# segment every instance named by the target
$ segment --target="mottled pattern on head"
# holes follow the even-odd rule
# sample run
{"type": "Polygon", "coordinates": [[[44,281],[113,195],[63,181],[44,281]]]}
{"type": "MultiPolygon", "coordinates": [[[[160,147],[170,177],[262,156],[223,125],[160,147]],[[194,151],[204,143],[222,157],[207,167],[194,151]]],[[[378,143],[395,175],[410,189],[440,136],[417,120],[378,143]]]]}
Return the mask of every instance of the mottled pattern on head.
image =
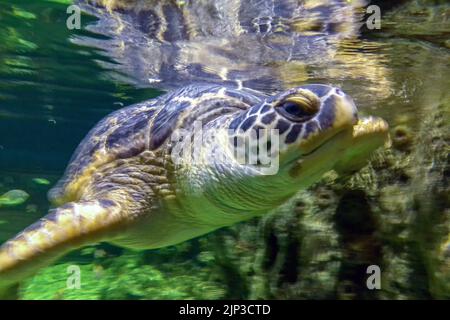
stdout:
{"type": "Polygon", "coordinates": [[[305,144],[316,136],[328,136],[327,131],[334,132],[333,127],[338,127],[340,122],[346,121],[350,124],[357,120],[357,111],[350,97],[344,94],[340,89],[325,85],[306,85],[288,90],[280,94],[271,96],[232,119],[227,127],[231,130],[230,143],[234,148],[247,142],[254,141],[254,146],[261,141],[268,143],[267,151],[272,152],[270,148],[271,142],[269,136],[274,129],[277,135],[278,143],[276,152],[281,152],[281,155],[293,145],[296,149],[299,143],[305,144]],[[343,115],[342,110],[350,109],[347,115],[343,115]]]}
{"type": "MultiPolygon", "coordinates": [[[[238,139],[251,139],[250,135],[255,133],[258,139],[260,134],[268,134],[269,130],[273,129],[277,130],[280,137],[280,151],[286,149],[289,145],[297,142],[300,140],[306,140],[311,136],[327,130],[335,125],[336,115],[336,108],[340,105],[339,98],[350,99],[340,89],[324,85],[306,85],[301,87],[291,89],[278,95],[272,96],[266,99],[259,105],[254,106],[244,113],[232,120],[229,126],[235,133],[230,137],[235,145],[238,139]],[[310,115],[297,120],[291,121],[285,110],[286,102],[293,98],[302,97],[303,96],[312,97],[313,101],[308,101],[308,103],[315,104],[316,111],[310,115]]],[[[358,117],[356,107],[353,112],[355,119],[358,117]]],[[[292,108],[299,108],[293,104],[292,108]]]]}

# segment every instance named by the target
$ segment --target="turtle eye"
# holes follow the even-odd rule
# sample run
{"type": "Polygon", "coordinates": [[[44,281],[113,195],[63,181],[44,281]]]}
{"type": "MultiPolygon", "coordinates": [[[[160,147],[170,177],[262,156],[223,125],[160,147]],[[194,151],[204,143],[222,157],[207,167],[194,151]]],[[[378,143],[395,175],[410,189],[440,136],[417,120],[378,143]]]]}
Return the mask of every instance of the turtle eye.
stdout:
{"type": "Polygon", "coordinates": [[[311,118],[319,111],[320,105],[320,101],[317,99],[312,99],[309,97],[299,96],[294,97],[290,97],[278,105],[277,109],[282,115],[291,120],[296,122],[301,121],[305,121],[311,118]]]}

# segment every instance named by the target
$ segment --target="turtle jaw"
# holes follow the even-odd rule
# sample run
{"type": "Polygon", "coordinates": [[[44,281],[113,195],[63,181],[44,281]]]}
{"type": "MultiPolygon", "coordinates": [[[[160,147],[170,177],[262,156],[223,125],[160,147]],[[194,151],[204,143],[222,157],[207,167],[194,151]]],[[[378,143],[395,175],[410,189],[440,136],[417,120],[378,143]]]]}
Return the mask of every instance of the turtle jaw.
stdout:
{"type": "Polygon", "coordinates": [[[388,124],[383,119],[375,117],[360,118],[356,123],[351,126],[341,128],[341,130],[336,131],[307,154],[303,154],[299,159],[289,166],[289,175],[305,187],[310,185],[320,179],[323,174],[328,171],[334,170],[339,174],[345,174],[352,173],[362,168],[367,162],[373,152],[384,145],[389,141],[388,128],[388,124]]]}
{"type": "Polygon", "coordinates": [[[387,122],[381,118],[371,116],[362,118],[352,127],[351,138],[348,143],[344,153],[339,157],[340,159],[335,165],[333,169],[340,174],[351,173],[360,169],[365,165],[373,152],[384,145],[386,147],[390,147],[390,139],[388,131],[389,127],[387,122]]]}
{"type": "Polygon", "coordinates": [[[385,139],[387,138],[388,124],[384,119],[378,117],[370,116],[368,117],[364,117],[358,120],[358,121],[353,127],[353,135],[354,139],[360,139],[364,137],[373,136],[379,136],[379,135],[385,139]]]}

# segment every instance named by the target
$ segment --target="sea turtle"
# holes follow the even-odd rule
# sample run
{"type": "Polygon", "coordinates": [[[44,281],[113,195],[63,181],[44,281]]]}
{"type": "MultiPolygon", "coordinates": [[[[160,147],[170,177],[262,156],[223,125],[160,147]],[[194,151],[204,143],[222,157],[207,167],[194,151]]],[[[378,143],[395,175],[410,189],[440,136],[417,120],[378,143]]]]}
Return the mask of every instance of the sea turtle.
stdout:
{"type": "MultiPolygon", "coordinates": [[[[62,179],[48,194],[55,207],[48,214],[0,247],[0,289],[5,290],[72,249],[92,243],[106,241],[125,247],[147,249],[172,245],[232,224],[265,214],[288,200],[299,190],[319,180],[326,171],[334,170],[344,172],[358,169],[373,151],[382,145],[387,137],[387,123],[380,118],[372,117],[359,118],[353,99],[337,87],[323,84],[312,84],[294,87],[274,93],[270,90],[260,91],[245,85],[252,73],[242,73],[247,80],[225,77],[221,84],[217,77],[210,83],[205,83],[210,74],[202,73],[202,80],[173,90],[159,97],[118,110],[101,120],[89,133],[76,150],[62,179]]],[[[162,22],[161,16],[179,17],[172,11],[179,7],[173,2],[155,13],[138,10],[144,1],[132,1],[132,7],[115,7],[119,13],[108,7],[110,14],[121,14],[121,20],[131,16],[129,23],[142,22],[147,33],[156,32],[146,19],[150,16],[162,22]]],[[[270,10],[280,13],[271,17],[267,27],[276,21],[283,22],[279,15],[290,14],[293,8],[281,6],[293,1],[281,1],[270,10]]],[[[164,36],[177,36],[177,31],[166,19],[164,36]]],[[[255,7],[257,2],[248,1],[247,16],[255,7]]],[[[163,67],[156,73],[167,76],[163,67]]],[[[98,2],[90,9],[100,10],[98,2]]],[[[257,1],[262,5],[273,1],[257,1]]],[[[258,49],[264,48],[265,44],[260,43],[258,49]]],[[[205,5],[212,1],[199,1],[205,5]]],[[[187,0],[182,6],[190,6],[187,0]]]]}

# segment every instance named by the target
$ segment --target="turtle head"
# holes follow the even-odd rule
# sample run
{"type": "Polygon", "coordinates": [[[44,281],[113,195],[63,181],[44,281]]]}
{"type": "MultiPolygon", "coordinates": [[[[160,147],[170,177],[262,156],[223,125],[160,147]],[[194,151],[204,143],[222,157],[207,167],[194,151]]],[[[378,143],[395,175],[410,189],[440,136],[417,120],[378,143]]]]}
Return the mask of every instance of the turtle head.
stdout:
{"type": "Polygon", "coordinates": [[[246,160],[250,159],[247,154],[252,151],[258,153],[253,159],[268,155],[265,159],[251,163],[246,163],[242,166],[250,167],[259,174],[257,185],[262,186],[272,193],[286,196],[319,180],[326,172],[334,169],[340,173],[352,172],[361,168],[366,162],[372,152],[384,144],[388,137],[388,125],[383,119],[374,117],[360,118],[353,99],[338,88],[326,85],[306,85],[291,89],[266,99],[261,104],[253,106],[230,122],[232,147],[239,147],[238,141],[258,141],[258,147],[245,148],[246,160]]]}
{"type": "MultiPolygon", "coordinates": [[[[307,85],[291,89],[270,97],[261,97],[251,106],[240,111],[217,118],[214,123],[209,125],[210,138],[202,140],[202,152],[198,153],[203,162],[195,166],[189,161],[185,161],[188,175],[187,192],[205,195],[208,200],[223,208],[224,213],[235,210],[237,216],[242,217],[242,212],[249,212],[249,215],[258,215],[277,207],[298,191],[309,186],[320,179],[326,172],[334,169],[340,173],[354,172],[364,165],[372,152],[383,144],[388,136],[386,122],[379,118],[371,117],[360,119],[353,99],[336,87],[324,85],[307,85]]],[[[236,103],[236,99],[229,102],[236,103]]]]}
{"type": "MultiPolygon", "coordinates": [[[[270,103],[276,115],[276,123],[270,124],[274,129],[278,129],[279,143],[279,174],[297,188],[302,185],[307,186],[321,178],[324,173],[332,169],[340,173],[354,172],[364,166],[374,150],[383,145],[388,138],[388,125],[383,119],[375,117],[362,118],[358,116],[358,111],[352,98],[337,87],[322,85],[308,85],[298,87],[273,97],[270,103]]],[[[264,122],[264,115],[260,121],[264,122]]]]}

